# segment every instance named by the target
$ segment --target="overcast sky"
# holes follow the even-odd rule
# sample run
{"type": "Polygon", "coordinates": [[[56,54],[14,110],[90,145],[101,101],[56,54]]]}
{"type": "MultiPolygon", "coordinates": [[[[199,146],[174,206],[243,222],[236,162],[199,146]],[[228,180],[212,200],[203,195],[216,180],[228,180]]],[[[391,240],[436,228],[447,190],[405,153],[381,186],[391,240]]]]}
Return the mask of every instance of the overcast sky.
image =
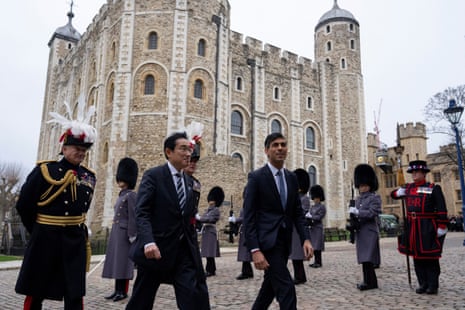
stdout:
{"type": "MultiPolygon", "coordinates": [[[[426,121],[423,110],[429,98],[447,88],[465,84],[465,0],[338,0],[339,7],[350,11],[359,22],[361,31],[362,65],[365,93],[367,131],[373,132],[375,117],[380,112],[379,124],[381,141],[391,146],[395,145],[396,123],[426,121]]],[[[0,78],[1,105],[0,122],[0,162],[10,162],[22,164],[27,171],[32,168],[36,160],[49,50],[47,44],[55,29],[66,24],[70,0],[25,0],[19,1],[4,1],[0,15],[0,59],[2,71],[0,78]]],[[[230,0],[232,30],[314,60],[314,29],[320,17],[333,7],[333,0],[230,0]]],[[[106,0],[75,0],[73,26],[82,34],[106,0]]],[[[440,145],[450,143],[449,136],[429,135],[428,152],[437,152],[440,145]]]]}

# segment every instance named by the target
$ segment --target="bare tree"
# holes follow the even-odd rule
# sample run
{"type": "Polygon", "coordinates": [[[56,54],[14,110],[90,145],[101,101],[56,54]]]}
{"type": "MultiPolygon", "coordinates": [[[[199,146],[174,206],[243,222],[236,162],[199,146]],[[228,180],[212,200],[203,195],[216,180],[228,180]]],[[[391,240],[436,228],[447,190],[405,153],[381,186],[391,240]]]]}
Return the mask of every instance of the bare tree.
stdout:
{"type": "Polygon", "coordinates": [[[11,210],[14,206],[18,197],[20,188],[20,183],[22,179],[23,175],[23,168],[20,164],[14,163],[0,163],[0,223],[3,223],[5,217],[11,210]]]}

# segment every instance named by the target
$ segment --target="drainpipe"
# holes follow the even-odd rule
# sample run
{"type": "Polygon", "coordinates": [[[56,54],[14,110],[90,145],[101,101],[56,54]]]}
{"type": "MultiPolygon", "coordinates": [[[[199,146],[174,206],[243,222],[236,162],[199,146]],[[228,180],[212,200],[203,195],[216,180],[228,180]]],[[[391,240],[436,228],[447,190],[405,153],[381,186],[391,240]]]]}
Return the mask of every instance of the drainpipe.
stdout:
{"type": "Polygon", "coordinates": [[[219,65],[220,57],[220,41],[221,35],[220,37],[221,23],[221,17],[216,15],[212,15],[212,22],[216,24],[218,29],[217,28],[216,51],[216,76],[215,99],[214,116],[213,133],[213,153],[216,154],[217,150],[217,137],[218,109],[219,84],[220,74],[220,63],[219,65]]]}
{"type": "Polygon", "coordinates": [[[251,97],[250,106],[251,112],[250,133],[251,145],[249,158],[250,164],[250,171],[253,171],[255,169],[254,162],[255,137],[254,133],[255,115],[255,71],[256,63],[255,59],[253,59],[249,58],[248,60],[247,58],[247,65],[250,66],[251,70],[251,97]]]}

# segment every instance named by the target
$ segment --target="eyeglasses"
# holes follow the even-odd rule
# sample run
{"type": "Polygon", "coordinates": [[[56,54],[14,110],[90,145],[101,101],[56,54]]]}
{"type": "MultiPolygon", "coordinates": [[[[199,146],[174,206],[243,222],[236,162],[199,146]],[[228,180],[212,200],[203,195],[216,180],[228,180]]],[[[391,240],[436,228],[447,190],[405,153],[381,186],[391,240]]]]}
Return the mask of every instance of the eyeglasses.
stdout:
{"type": "Polygon", "coordinates": [[[191,147],[186,145],[183,145],[176,148],[181,151],[183,153],[192,153],[192,149],[191,147]]]}

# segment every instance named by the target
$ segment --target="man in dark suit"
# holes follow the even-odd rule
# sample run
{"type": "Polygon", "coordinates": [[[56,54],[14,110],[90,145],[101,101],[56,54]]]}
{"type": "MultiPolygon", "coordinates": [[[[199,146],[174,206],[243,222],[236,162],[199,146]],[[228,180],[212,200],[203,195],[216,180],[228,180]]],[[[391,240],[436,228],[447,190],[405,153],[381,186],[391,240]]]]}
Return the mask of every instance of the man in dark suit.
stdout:
{"type": "Polygon", "coordinates": [[[288,257],[290,252],[293,225],[295,225],[303,246],[305,258],[308,259],[314,255],[308,232],[305,228],[305,220],[298,192],[298,186],[295,174],[283,168],[288,151],[286,138],[280,133],[272,133],[265,138],[265,152],[269,162],[263,167],[249,174],[248,181],[245,191],[244,206],[244,216],[245,236],[248,249],[252,254],[252,258],[255,268],[265,271],[263,282],[252,309],[267,309],[275,297],[279,303],[281,309],[297,309],[295,286],[287,266],[288,257]]]}
{"type": "Polygon", "coordinates": [[[132,310],[147,309],[152,309],[156,293],[161,283],[169,283],[173,285],[176,297],[178,309],[210,309],[208,291],[204,274],[198,244],[194,232],[194,228],[190,221],[196,212],[192,178],[182,173],[189,163],[192,150],[185,133],[175,133],[167,138],[164,143],[164,152],[168,162],[145,172],[140,184],[136,204],[136,219],[138,227],[138,235],[130,254],[138,267],[132,295],[126,309],[132,310]]]}

